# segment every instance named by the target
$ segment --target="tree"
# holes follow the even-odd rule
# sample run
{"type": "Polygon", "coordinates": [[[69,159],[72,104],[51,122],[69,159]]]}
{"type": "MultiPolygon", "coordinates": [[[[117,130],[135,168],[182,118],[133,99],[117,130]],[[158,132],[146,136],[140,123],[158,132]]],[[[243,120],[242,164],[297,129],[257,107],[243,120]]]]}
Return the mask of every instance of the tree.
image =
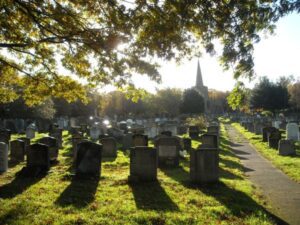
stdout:
{"type": "Polygon", "coordinates": [[[228,92],[224,92],[215,90],[210,90],[208,91],[209,101],[209,108],[210,112],[215,113],[223,113],[226,111],[228,111],[229,107],[227,101],[227,97],[229,94],[228,92]]]}
{"type": "Polygon", "coordinates": [[[200,45],[209,53],[214,53],[214,42],[217,38],[223,46],[221,61],[226,70],[232,63],[235,68],[235,77],[243,76],[253,76],[253,44],[260,40],[259,33],[266,30],[273,32],[274,25],[279,18],[293,11],[300,11],[300,1],[223,1],[217,0],[207,1],[193,0],[195,1],[110,0],[95,1],[63,0],[44,1],[40,0],[2,0],[0,4],[1,15],[0,22],[0,68],[1,78],[6,78],[0,80],[0,101],[12,101],[21,96],[25,99],[27,104],[37,104],[49,96],[62,97],[69,101],[75,101],[79,98],[86,99],[84,88],[72,78],[80,78],[92,86],[100,84],[112,84],[119,87],[131,87],[131,76],[135,73],[148,75],[152,80],[160,81],[158,70],[157,57],[166,60],[175,59],[179,61],[184,57],[200,56],[200,45]],[[70,73],[61,74],[60,66],[64,67],[70,73]],[[14,86],[22,87],[22,92],[15,91],[14,86]]]}
{"type": "Polygon", "coordinates": [[[227,101],[229,106],[234,110],[247,111],[249,110],[249,91],[242,82],[240,82],[240,81],[236,83],[234,88],[233,89],[227,97],[227,101]]]}
{"type": "Polygon", "coordinates": [[[288,86],[288,90],[290,97],[290,102],[293,107],[299,110],[300,108],[300,81],[297,82],[293,84],[291,84],[288,86]]]}
{"type": "Polygon", "coordinates": [[[180,111],[181,113],[190,114],[198,114],[203,113],[205,109],[204,100],[203,96],[196,90],[192,88],[190,89],[186,89],[183,94],[182,102],[180,106],[180,111]]]}
{"type": "Polygon", "coordinates": [[[287,83],[285,80],[281,79],[276,83],[271,82],[267,77],[262,77],[259,82],[256,85],[252,91],[251,100],[250,98],[251,106],[252,108],[256,109],[260,109],[269,110],[273,112],[277,110],[288,108],[288,103],[289,97],[287,87],[287,83]]]}

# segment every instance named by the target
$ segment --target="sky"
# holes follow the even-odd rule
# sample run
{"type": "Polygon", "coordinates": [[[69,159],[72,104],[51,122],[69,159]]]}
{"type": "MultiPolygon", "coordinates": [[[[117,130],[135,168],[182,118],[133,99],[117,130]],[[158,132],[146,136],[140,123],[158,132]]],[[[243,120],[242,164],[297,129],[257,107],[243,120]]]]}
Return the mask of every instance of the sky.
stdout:
{"type": "MultiPolygon", "coordinates": [[[[275,81],[277,79],[281,76],[285,76],[294,75],[294,77],[300,79],[300,14],[294,13],[282,18],[278,21],[276,30],[274,35],[262,35],[261,40],[254,48],[254,58],[256,78],[252,81],[244,80],[247,87],[252,88],[260,76],[266,76],[275,81]]],[[[185,89],[194,86],[196,81],[197,63],[198,59],[195,58],[190,61],[184,61],[180,66],[173,62],[162,62],[162,66],[159,71],[160,71],[162,78],[162,83],[159,85],[151,81],[145,76],[134,75],[133,80],[137,87],[144,88],[148,91],[155,92],[156,88],[160,89],[169,87],[185,89]]],[[[204,85],[210,89],[214,89],[224,91],[231,91],[236,81],[232,77],[232,71],[223,71],[222,67],[219,64],[217,57],[212,57],[206,54],[205,54],[199,59],[200,63],[204,85]]]]}

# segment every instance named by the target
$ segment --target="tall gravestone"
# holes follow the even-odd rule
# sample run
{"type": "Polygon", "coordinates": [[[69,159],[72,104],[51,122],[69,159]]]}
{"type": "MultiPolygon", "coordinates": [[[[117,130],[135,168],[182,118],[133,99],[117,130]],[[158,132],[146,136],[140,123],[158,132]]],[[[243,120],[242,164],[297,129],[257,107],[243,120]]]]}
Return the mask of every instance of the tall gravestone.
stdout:
{"type": "Polygon", "coordinates": [[[155,148],[143,146],[138,146],[140,147],[135,147],[131,148],[130,153],[130,172],[129,181],[155,181],[157,178],[157,170],[158,164],[157,151],[155,148]]]}
{"type": "Polygon", "coordinates": [[[192,147],[192,142],[191,138],[184,138],[182,139],[183,141],[183,149],[189,152],[190,152],[190,151],[192,147]]]}
{"type": "Polygon", "coordinates": [[[36,130],[32,127],[30,126],[26,128],[26,137],[30,139],[36,138],[35,137],[35,132],[36,130]]]}
{"type": "Polygon", "coordinates": [[[26,146],[25,147],[25,142],[21,140],[14,140],[10,142],[10,156],[13,161],[24,161],[26,146]]]}
{"type": "Polygon", "coordinates": [[[25,148],[25,154],[26,156],[29,150],[29,147],[31,142],[29,138],[24,137],[21,137],[17,139],[20,140],[24,142],[25,148]]]}
{"type": "Polygon", "coordinates": [[[9,142],[11,138],[11,131],[7,129],[1,129],[0,132],[0,142],[5,142],[3,143],[9,144],[9,142]]]}
{"type": "Polygon", "coordinates": [[[41,171],[48,171],[50,167],[50,159],[49,148],[48,146],[43,144],[37,143],[38,144],[34,144],[30,145],[29,150],[27,156],[27,168],[41,171]]]}
{"type": "Polygon", "coordinates": [[[50,161],[56,161],[58,157],[58,142],[56,138],[52,137],[48,136],[50,137],[44,137],[40,139],[39,140],[38,142],[42,144],[44,144],[48,146],[49,148],[49,153],[50,161]]]}
{"type": "Polygon", "coordinates": [[[287,140],[291,140],[296,141],[298,140],[298,137],[299,127],[297,123],[288,123],[286,126],[286,128],[287,140]]]}
{"type": "Polygon", "coordinates": [[[159,166],[171,166],[175,167],[179,166],[179,152],[181,148],[179,140],[175,137],[161,137],[156,141],[156,145],[158,152],[158,156],[159,166]]]}
{"type": "Polygon", "coordinates": [[[122,149],[125,150],[130,149],[132,146],[132,141],[133,135],[132,133],[128,133],[124,135],[122,139],[122,149]]]}
{"type": "Polygon", "coordinates": [[[270,148],[278,149],[278,144],[281,138],[281,134],[279,130],[275,130],[275,131],[268,132],[268,143],[270,148]]]}
{"type": "Polygon", "coordinates": [[[77,154],[76,161],[75,165],[76,175],[81,177],[90,176],[96,176],[100,177],[101,175],[101,161],[102,149],[102,145],[94,143],[89,141],[84,141],[86,142],[82,142],[77,145],[77,154]]]}
{"type": "Polygon", "coordinates": [[[117,143],[115,139],[116,138],[109,137],[108,138],[104,138],[100,139],[100,143],[102,144],[102,157],[117,157],[117,143]]]}
{"type": "Polygon", "coordinates": [[[132,138],[132,143],[133,147],[140,146],[148,146],[148,136],[141,134],[134,134],[132,138]]]}
{"type": "Polygon", "coordinates": [[[219,178],[219,158],[218,149],[216,148],[200,148],[197,150],[192,150],[190,153],[190,178],[193,183],[196,183],[201,184],[206,183],[217,182],[219,178]]]}
{"type": "Polygon", "coordinates": [[[63,139],[62,136],[63,130],[59,128],[58,127],[57,125],[56,127],[52,127],[54,128],[49,131],[49,136],[56,138],[57,142],[58,148],[62,148],[63,143],[63,139]]]}
{"type": "Polygon", "coordinates": [[[268,133],[271,133],[276,131],[278,130],[274,127],[263,127],[262,130],[262,140],[263,142],[267,142],[268,140],[268,133]]]}
{"type": "Polygon", "coordinates": [[[0,142],[0,173],[6,172],[8,169],[8,145],[5,143],[4,142],[0,142]]]}
{"type": "Polygon", "coordinates": [[[74,162],[76,161],[77,153],[77,145],[84,140],[83,136],[79,133],[75,133],[77,134],[73,134],[72,137],[72,146],[73,158],[74,162]]]}
{"type": "Polygon", "coordinates": [[[201,143],[201,147],[204,148],[218,148],[218,136],[214,134],[209,134],[207,133],[200,136],[201,143]]]}

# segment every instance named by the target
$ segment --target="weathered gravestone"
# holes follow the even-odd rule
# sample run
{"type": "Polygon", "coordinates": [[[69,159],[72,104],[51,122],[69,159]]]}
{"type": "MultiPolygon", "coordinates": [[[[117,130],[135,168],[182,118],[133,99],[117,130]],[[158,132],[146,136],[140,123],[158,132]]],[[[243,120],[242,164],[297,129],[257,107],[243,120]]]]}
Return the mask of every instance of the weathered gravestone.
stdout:
{"type": "Polygon", "coordinates": [[[273,121],[273,123],[272,123],[275,128],[280,129],[280,127],[281,121],[275,120],[277,121],[273,121]]]}
{"type": "Polygon", "coordinates": [[[30,139],[36,138],[35,137],[35,132],[36,130],[32,127],[30,126],[26,128],[26,137],[30,139]]]}
{"type": "Polygon", "coordinates": [[[262,130],[262,140],[263,142],[267,142],[268,140],[268,133],[271,133],[276,131],[277,129],[274,127],[263,127],[262,130]]]}
{"type": "Polygon", "coordinates": [[[192,143],[191,138],[184,138],[182,139],[183,143],[183,149],[189,152],[190,152],[192,145],[192,143]]]}
{"type": "Polygon", "coordinates": [[[58,146],[58,148],[62,148],[63,140],[62,136],[63,130],[59,128],[57,127],[59,126],[56,127],[50,131],[49,132],[49,136],[56,138],[58,146]]]}
{"type": "Polygon", "coordinates": [[[158,164],[157,151],[155,148],[143,146],[138,146],[140,147],[135,147],[131,148],[130,153],[130,172],[129,181],[155,181],[157,178],[157,170],[158,164]]]}
{"type": "Polygon", "coordinates": [[[0,132],[0,142],[5,142],[3,143],[9,144],[9,143],[11,136],[11,131],[7,129],[1,129],[0,132]]]}
{"type": "Polygon", "coordinates": [[[200,136],[201,144],[201,148],[218,148],[218,136],[214,134],[204,134],[200,136]]]}
{"type": "Polygon", "coordinates": [[[102,145],[94,143],[89,141],[84,141],[86,142],[82,142],[77,145],[77,155],[75,165],[75,169],[76,175],[81,177],[90,176],[95,176],[100,177],[101,175],[101,161],[102,149],[102,145]]]}
{"type": "Polygon", "coordinates": [[[159,166],[172,166],[176,167],[179,166],[179,152],[181,148],[179,139],[175,137],[162,137],[156,140],[156,147],[158,150],[158,156],[159,166]]]}
{"type": "Polygon", "coordinates": [[[190,155],[190,178],[193,183],[196,183],[201,184],[206,183],[217,182],[219,178],[219,153],[217,148],[200,148],[196,150],[191,150],[190,155]]]}
{"type": "Polygon", "coordinates": [[[24,161],[26,146],[24,141],[18,139],[10,142],[10,154],[11,160],[16,161],[24,161]]]}
{"type": "Polygon", "coordinates": [[[290,140],[280,140],[279,143],[279,148],[278,146],[279,154],[280,155],[285,156],[294,155],[296,154],[294,142],[290,140]]]}
{"type": "Polygon", "coordinates": [[[279,141],[281,138],[281,134],[279,130],[273,130],[275,131],[271,131],[267,133],[268,139],[268,143],[270,148],[278,149],[278,145],[279,141]]]}
{"type": "Polygon", "coordinates": [[[34,144],[30,145],[29,150],[27,156],[27,169],[30,170],[32,169],[34,174],[34,171],[40,172],[41,171],[45,172],[49,170],[50,166],[50,161],[49,148],[47,145],[38,143],[36,144],[34,144]]]}
{"type": "Polygon", "coordinates": [[[170,137],[172,136],[172,132],[167,130],[166,131],[162,131],[161,134],[162,135],[164,135],[170,137]]]}
{"type": "Polygon", "coordinates": [[[141,134],[134,134],[132,137],[132,143],[133,147],[140,146],[148,146],[148,136],[141,134]]]}
{"type": "Polygon", "coordinates": [[[209,134],[213,134],[219,136],[219,126],[208,126],[207,129],[207,133],[209,134]]]}
{"type": "Polygon", "coordinates": [[[182,135],[187,133],[187,127],[185,126],[179,126],[178,128],[177,126],[177,131],[178,135],[182,135]]]}
{"type": "Polygon", "coordinates": [[[5,143],[4,142],[0,142],[0,173],[6,172],[8,169],[8,145],[5,143]]]}
{"type": "Polygon", "coordinates": [[[149,126],[151,127],[146,127],[145,130],[145,135],[149,136],[147,137],[151,139],[154,138],[157,134],[157,130],[159,129],[155,126],[149,126]]]}
{"type": "Polygon", "coordinates": [[[50,137],[44,137],[38,140],[39,143],[47,145],[49,148],[49,153],[50,161],[56,161],[58,156],[58,142],[56,138],[52,137],[48,136],[50,137]]]}
{"type": "Polygon", "coordinates": [[[197,138],[198,138],[200,131],[199,127],[197,126],[189,126],[189,127],[188,129],[190,138],[194,139],[197,138]]]}
{"type": "Polygon", "coordinates": [[[248,131],[253,133],[254,131],[254,123],[252,122],[247,122],[246,127],[246,128],[248,131]]]}
{"type": "Polygon", "coordinates": [[[132,146],[132,141],[133,135],[132,133],[129,133],[125,134],[122,138],[122,149],[125,150],[130,149],[132,146]]]}
{"type": "Polygon", "coordinates": [[[92,141],[94,141],[98,140],[99,136],[101,133],[100,128],[96,126],[92,126],[90,129],[90,136],[92,141]]]}
{"type": "Polygon", "coordinates": [[[73,161],[76,162],[77,152],[77,145],[84,140],[83,136],[79,133],[72,135],[72,147],[73,157],[73,161]]]}
{"type": "Polygon", "coordinates": [[[31,142],[29,138],[24,137],[21,137],[17,139],[20,140],[24,142],[25,146],[25,154],[26,156],[29,150],[29,147],[31,142]]]}
{"type": "Polygon", "coordinates": [[[291,140],[296,141],[298,140],[298,137],[299,127],[297,123],[288,123],[286,126],[286,128],[287,140],[291,140]]]}
{"type": "Polygon", "coordinates": [[[263,126],[262,123],[258,122],[255,122],[254,125],[254,133],[258,135],[258,134],[262,134],[262,130],[263,126]]]}
{"type": "Polygon", "coordinates": [[[102,144],[102,157],[117,157],[117,144],[116,139],[112,137],[107,137],[109,138],[104,138],[100,139],[100,143],[102,144]]]}

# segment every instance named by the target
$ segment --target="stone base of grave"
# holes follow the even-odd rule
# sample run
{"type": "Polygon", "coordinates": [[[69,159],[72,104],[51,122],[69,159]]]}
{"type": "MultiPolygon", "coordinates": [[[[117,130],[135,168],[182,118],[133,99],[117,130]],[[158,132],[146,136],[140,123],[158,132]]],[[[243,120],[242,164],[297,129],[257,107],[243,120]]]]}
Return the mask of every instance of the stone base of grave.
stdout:
{"type": "Polygon", "coordinates": [[[217,182],[219,178],[219,153],[218,149],[214,148],[202,148],[200,149],[191,151],[190,157],[190,178],[193,183],[197,183],[199,184],[217,182]]]}
{"type": "Polygon", "coordinates": [[[157,151],[155,148],[147,147],[136,147],[130,149],[130,174],[128,178],[129,182],[149,181],[153,181],[157,180],[157,170],[158,164],[157,151]]]}
{"type": "Polygon", "coordinates": [[[279,155],[286,156],[294,155],[296,154],[295,147],[293,141],[287,140],[280,140],[279,143],[279,148],[278,146],[279,154],[279,155]]]}

